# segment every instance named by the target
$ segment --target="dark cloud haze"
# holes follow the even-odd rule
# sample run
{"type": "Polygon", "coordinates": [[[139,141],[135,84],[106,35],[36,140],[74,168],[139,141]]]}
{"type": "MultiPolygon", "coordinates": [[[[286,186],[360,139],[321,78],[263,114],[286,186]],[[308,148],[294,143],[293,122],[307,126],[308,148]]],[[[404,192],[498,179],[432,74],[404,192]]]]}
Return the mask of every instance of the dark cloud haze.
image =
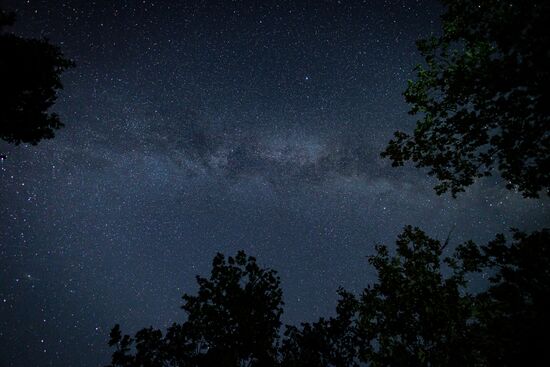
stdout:
{"type": "Polygon", "coordinates": [[[32,37],[47,37],[78,65],[63,76],[65,88],[55,108],[67,126],[53,139],[34,147],[0,144],[0,150],[9,157],[0,166],[0,366],[101,366],[109,362],[108,332],[118,322],[128,333],[149,325],[161,327],[182,319],[180,295],[196,290],[194,275],[208,273],[215,252],[233,253],[240,248],[281,273],[285,299],[285,323],[308,321],[333,312],[339,286],[356,291],[375,279],[365,260],[377,242],[392,243],[405,223],[420,226],[434,237],[445,238],[450,232],[453,245],[470,238],[481,242],[508,228],[535,229],[549,223],[548,200],[528,200],[503,188],[497,178],[481,181],[456,199],[435,195],[426,172],[409,167],[394,169],[378,156],[395,129],[410,129],[415,125],[401,94],[420,60],[413,41],[437,31],[441,9],[435,1],[222,1],[8,1],[2,5],[17,12],[16,34],[32,37]]]}

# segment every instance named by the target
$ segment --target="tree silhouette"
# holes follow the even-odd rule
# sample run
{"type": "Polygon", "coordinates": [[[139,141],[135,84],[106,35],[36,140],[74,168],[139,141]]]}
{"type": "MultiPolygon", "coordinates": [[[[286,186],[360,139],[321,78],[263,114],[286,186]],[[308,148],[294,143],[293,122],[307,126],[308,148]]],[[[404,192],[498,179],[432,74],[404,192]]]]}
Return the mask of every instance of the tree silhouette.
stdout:
{"type": "Polygon", "coordinates": [[[466,284],[465,271],[454,258],[442,258],[442,251],[445,245],[436,240],[430,238],[421,230],[407,226],[397,240],[395,254],[391,255],[387,246],[377,246],[375,255],[369,257],[369,262],[377,272],[379,281],[367,287],[357,299],[355,321],[352,325],[356,337],[359,360],[373,366],[453,366],[474,365],[476,358],[475,349],[471,342],[469,324],[473,316],[472,299],[464,290],[466,284]],[[444,276],[443,267],[448,269],[449,275],[444,276]]]}
{"type": "Polygon", "coordinates": [[[340,298],[337,308],[337,317],[326,319],[322,318],[313,323],[303,323],[300,328],[293,326],[287,326],[284,339],[281,348],[281,366],[290,367],[327,367],[331,366],[342,367],[359,367],[357,354],[358,340],[354,325],[357,306],[356,299],[349,293],[340,288],[339,292],[340,298]]]}
{"type": "Polygon", "coordinates": [[[25,143],[36,144],[43,139],[54,138],[54,131],[64,126],[56,113],[48,113],[48,109],[55,103],[57,96],[57,91],[62,88],[60,77],[61,73],[67,69],[74,66],[73,62],[64,58],[59,48],[51,44],[47,40],[27,39],[5,32],[4,28],[13,24],[15,19],[14,14],[0,9],[0,81],[0,139],[16,144],[25,143]]]}
{"type": "Polygon", "coordinates": [[[550,359],[546,349],[550,343],[550,266],[550,233],[547,229],[529,235],[514,230],[514,243],[507,244],[504,236],[500,234],[486,246],[478,246],[470,241],[458,247],[452,257],[441,257],[446,244],[430,238],[419,229],[408,226],[398,238],[394,255],[387,246],[376,246],[376,254],[368,259],[377,272],[379,281],[369,285],[358,298],[342,290],[336,317],[311,324],[303,324],[301,328],[289,327],[282,345],[282,366],[419,366],[517,366],[533,360],[536,365],[549,365],[550,359]],[[475,278],[476,273],[490,273],[488,290],[473,294],[469,293],[468,282],[475,278]]]}
{"type": "Polygon", "coordinates": [[[515,366],[529,360],[547,365],[550,361],[546,349],[550,342],[550,267],[550,231],[546,230],[529,234],[514,231],[514,241],[509,245],[502,234],[485,246],[478,246],[470,241],[458,246],[452,257],[442,257],[447,244],[431,238],[417,228],[407,226],[397,240],[394,253],[386,246],[376,246],[376,253],[368,258],[379,278],[357,297],[341,288],[335,317],[304,324],[299,327],[287,326],[283,341],[279,343],[280,318],[283,304],[279,280],[274,271],[260,269],[254,259],[241,252],[227,260],[219,253],[214,259],[210,279],[198,277],[199,290],[196,296],[185,295],[183,308],[188,316],[186,322],[170,326],[165,334],[152,328],[141,329],[132,337],[122,334],[117,324],[111,332],[109,345],[116,347],[110,367],[205,366],[357,367],[365,364],[372,366],[482,366],[492,365],[515,366]],[[488,289],[473,295],[467,285],[476,275],[490,273],[488,289]]]}
{"type": "Polygon", "coordinates": [[[248,257],[241,250],[236,256],[225,259],[220,253],[214,259],[210,279],[197,277],[199,288],[197,296],[185,294],[183,298],[185,302],[182,307],[187,314],[187,320],[181,324],[173,324],[163,336],[161,331],[150,328],[142,329],[132,338],[128,335],[122,336],[118,324],[113,328],[109,345],[117,347],[112,357],[111,366],[197,366],[275,366],[277,361],[277,347],[282,309],[282,293],[279,279],[274,271],[261,269],[253,257],[248,257]]]}
{"type": "Polygon", "coordinates": [[[547,29],[550,18],[550,3],[545,0],[522,1],[472,0],[442,0],[447,12],[442,17],[443,31],[441,36],[418,41],[417,47],[425,59],[425,66],[417,65],[417,79],[410,82],[404,94],[407,102],[412,105],[411,114],[420,116],[413,134],[398,132],[381,155],[392,160],[394,166],[400,166],[410,160],[418,167],[429,167],[429,174],[436,176],[440,183],[434,188],[439,194],[450,190],[454,196],[478,178],[491,175],[492,170],[496,168],[507,182],[507,187],[517,189],[527,197],[537,197],[540,191],[545,191],[550,195],[550,90],[550,53],[550,33],[547,29]]]}
{"type": "Polygon", "coordinates": [[[457,248],[458,256],[464,264],[464,268],[469,271],[492,273],[488,290],[477,295],[475,301],[475,310],[477,325],[476,344],[483,356],[486,365],[510,366],[524,365],[526,361],[537,361],[536,365],[550,365],[550,356],[547,349],[550,344],[550,282],[550,233],[547,229],[529,234],[513,230],[513,241],[509,246],[501,233],[486,246],[479,248],[470,243],[457,248]]]}
{"type": "MultiPolygon", "coordinates": [[[[449,191],[455,196],[478,178],[491,175],[496,168],[507,182],[507,189],[516,189],[527,197],[538,197],[544,190],[550,195],[550,93],[548,86],[550,79],[550,34],[546,30],[550,17],[550,3],[541,0],[529,1],[465,0],[455,1],[443,0],[447,12],[442,17],[443,31],[441,36],[418,41],[417,45],[426,62],[424,66],[417,66],[417,81],[410,81],[405,94],[406,101],[412,105],[411,114],[420,116],[413,134],[398,132],[381,155],[392,159],[394,167],[410,160],[418,167],[429,167],[429,174],[438,178],[439,184],[435,188],[438,194],[449,191]]],[[[456,335],[454,327],[447,329],[442,340],[458,336],[456,348],[470,358],[463,364],[513,366],[522,365],[527,361],[536,361],[536,365],[548,365],[550,361],[544,347],[549,345],[550,273],[549,232],[545,229],[528,235],[514,230],[514,242],[507,244],[504,235],[499,235],[488,245],[479,247],[472,242],[460,246],[453,259],[446,259],[454,277],[459,276],[458,288],[466,319],[461,319],[463,336],[456,335]],[[488,290],[467,297],[464,279],[479,271],[490,276],[488,290]]],[[[358,311],[375,319],[376,323],[365,326],[367,332],[379,329],[402,338],[391,325],[392,320],[407,314],[406,307],[416,293],[425,294],[419,287],[431,278],[423,277],[410,284],[416,278],[410,274],[401,280],[415,290],[398,309],[399,313],[378,325],[379,315],[358,311]]],[[[375,289],[365,293],[375,295],[374,299],[364,297],[359,303],[375,308],[391,300],[375,289]]],[[[362,357],[377,359],[386,338],[380,333],[374,340],[374,349],[367,348],[362,357]]],[[[382,357],[393,358],[407,353],[394,348],[397,344],[390,338],[388,353],[382,357]]],[[[447,304],[436,298],[446,295],[445,289],[437,289],[432,306],[445,309],[447,304]]],[[[388,289],[399,294],[400,284],[388,282],[388,289]]],[[[415,351],[404,364],[423,365],[422,361],[414,361],[415,351]]],[[[421,331],[432,322],[426,319],[419,326],[421,331]]],[[[382,257],[382,265],[387,266],[389,259],[382,257]]],[[[418,333],[417,337],[424,343],[425,336],[418,333]]],[[[421,358],[427,358],[422,348],[421,358]]],[[[392,359],[391,364],[403,364],[392,359]]],[[[443,364],[456,363],[454,359],[443,364]]]]}

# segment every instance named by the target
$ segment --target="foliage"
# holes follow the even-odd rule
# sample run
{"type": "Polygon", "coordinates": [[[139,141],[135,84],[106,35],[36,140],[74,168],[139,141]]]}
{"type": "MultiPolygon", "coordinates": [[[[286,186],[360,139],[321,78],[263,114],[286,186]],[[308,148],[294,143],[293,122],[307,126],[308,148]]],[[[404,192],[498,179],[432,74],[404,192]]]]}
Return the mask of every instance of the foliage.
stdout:
{"type": "Polygon", "coordinates": [[[356,367],[366,364],[370,366],[514,366],[528,360],[540,361],[544,366],[550,362],[545,349],[550,342],[547,331],[550,327],[550,231],[545,230],[528,235],[517,231],[510,245],[502,234],[485,246],[478,246],[471,241],[459,246],[452,257],[442,257],[447,244],[430,238],[421,230],[407,226],[397,240],[394,253],[385,246],[378,246],[368,261],[378,274],[378,280],[369,286],[357,297],[341,288],[335,317],[302,324],[301,327],[287,326],[282,343],[278,342],[282,304],[282,291],[274,270],[260,270],[254,259],[241,252],[227,260],[219,253],[214,259],[210,280],[198,276],[199,290],[196,296],[184,295],[184,309],[188,315],[187,322],[172,325],[165,334],[152,328],[141,329],[133,338],[122,334],[118,325],[113,328],[109,345],[116,347],[111,366],[213,366],[356,367]],[[468,293],[468,280],[480,273],[491,273],[487,290],[474,294],[468,293]]]}
{"type": "Polygon", "coordinates": [[[367,287],[358,298],[342,290],[336,318],[303,325],[301,330],[290,326],[283,342],[283,366],[356,366],[364,364],[371,366],[521,366],[527,361],[535,361],[540,365],[549,365],[550,359],[545,349],[550,343],[549,329],[550,323],[550,232],[545,230],[528,235],[515,230],[513,243],[507,244],[504,235],[499,235],[486,246],[479,247],[471,241],[459,246],[452,257],[441,258],[446,244],[430,238],[418,228],[406,227],[396,242],[396,252],[392,255],[386,246],[377,246],[375,255],[368,260],[378,273],[378,281],[367,287]],[[487,289],[474,295],[468,293],[468,283],[476,273],[491,274],[487,289]]]}
{"type": "Polygon", "coordinates": [[[386,246],[377,246],[375,255],[369,258],[370,263],[378,272],[378,281],[364,290],[358,301],[357,322],[355,326],[357,332],[360,359],[372,366],[426,366],[430,365],[449,366],[473,365],[473,361],[476,357],[470,341],[470,323],[472,319],[472,298],[464,291],[466,283],[465,272],[458,266],[456,261],[450,258],[442,259],[442,251],[445,245],[429,237],[419,229],[407,226],[396,242],[396,253],[392,256],[386,246]],[[444,275],[444,267],[450,275],[444,275]]]}
{"type": "Polygon", "coordinates": [[[12,25],[15,19],[14,15],[0,9],[0,78],[1,82],[0,87],[0,139],[16,144],[25,143],[36,144],[43,139],[54,138],[54,131],[64,126],[56,113],[48,113],[48,109],[55,103],[57,96],[57,91],[62,88],[60,77],[63,71],[74,66],[72,61],[65,59],[59,48],[51,44],[46,40],[29,39],[16,36],[4,31],[4,27],[12,25]]]}
{"type": "Polygon", "coordinates": [[[109,345],[117,347],[112,357],[112,366],[192,366],[196,367],[211,366],[271,366],[276,364],[278,339],[282,309],[282,293],[279,279],[274,271],[261,269],[253,257],[247,257],[244,252],[239,252],[236,256],[225,259],[220,253],[214,259],[210,279],[197,277],[199,288],[197,296],[185,294],[183,298],[185,302],[182,307],[188,315],[187,320],[181,324],[174,324],[169,328],[164,336],[161,331],[150,328],[142,329],[132,339],[129,335],[122,336],[118,325],[113,328],[109,345]]]}
{"type": "Polygon", "coordinates": [[[550,365],[550,358],[547,349],[550,344],[550,310],[550,231],[546,229],[529,235],[515,230],[513,235],[514,241],[508,246],[504,236],[500,234],[486,246],[478,248],[470,244],[459,247],[458,255],[469,270],[488,273],[492,273],[488,290],[477,295],[476,300],[476,317],[478,324],[478,330],[476,343],[484,356],[486,365],[512,366],[522,365],[527,361],[537,361],[537,365],[550,365]]]}
{"type": "Polygon", "coordinates": [[[412,107],[411,114],[420,116],[413,134],[398,132],[381,155],[392,160],[394,166],[400,166],[410,160],[418,167],[429,167],[429,174],[435,176],[440,182],[435,188],[438,194],[449,191],[455,196],[480,177],[488,176],[497,168],[510,189],[515,188],[527,197],[537,197],[542,190],[550,194],[550,119],[550,53],[550,33],[547,29],[550,18],[550,2],[543,0],[524,1],[520,0],[501,1],[497,0],[443,0],[447,12],[442,17],[443,32],[441,36],[418,41],[417,47],[425,59],[425,65],[416,66],[417,79],[410,82],[404,96],[412,107]]]}
{"type": "Polygon", "coordinates": [[[287,367],[326,367],[330,366],[343,367],[354,367],[359,366],[356,351],[358,342],[354,328],[355,316],[357,305],[355,298],[350,293],[339,289],[340,298],[337,308],[337,317],[328,319],[322,318],[313,323],[303,323],[300,328],[293,326],[287,326],[281,350],[282,360],[281,365],[287,367]]]}

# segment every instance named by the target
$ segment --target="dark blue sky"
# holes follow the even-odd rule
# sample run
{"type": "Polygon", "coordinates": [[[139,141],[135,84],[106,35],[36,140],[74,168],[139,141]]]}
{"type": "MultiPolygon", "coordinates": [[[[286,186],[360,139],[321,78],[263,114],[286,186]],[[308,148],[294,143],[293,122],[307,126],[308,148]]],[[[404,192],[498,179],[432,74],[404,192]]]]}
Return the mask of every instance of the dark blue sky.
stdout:
{"type": "Polygon", "coordinates": [[[65,88],[55,108],[67,126],[52,140],[35,146],[11,146],[0,142],[0,151],[9,156],[0,166],[0,366],[99,366],[109,362],[108,331],[117,322],[129,333],[145,326],[163,327],[182,318],[180,295],[196,290],[194,275],[207,273],[216,251],[232,255],[240,248],[280,272],[285,297],[285,323],[308,321],[333,312],[339,285],[356,292],[375,279],[365,259],[376,243],[392,243],[405,224],[419,225],[434,237],[445,238],[452,229],[452,244],[468,239],[483,241],[508,228],[535,229],[548,222],[548,200],[528,200],[505,189],[498,179],[483,180],[455,199],[436,196],[426,172],[410,168],[394,169],[378,156],[396,128],[409,130],[415,125],[401,94],[420,59],[413,42],[438,30],[438,17],[442,9],[433,1],[204,1],[5,1],[3,5],[17,13],[16,34],[32,37],[47,37],[78,65],[63,76],[65,88]]]}

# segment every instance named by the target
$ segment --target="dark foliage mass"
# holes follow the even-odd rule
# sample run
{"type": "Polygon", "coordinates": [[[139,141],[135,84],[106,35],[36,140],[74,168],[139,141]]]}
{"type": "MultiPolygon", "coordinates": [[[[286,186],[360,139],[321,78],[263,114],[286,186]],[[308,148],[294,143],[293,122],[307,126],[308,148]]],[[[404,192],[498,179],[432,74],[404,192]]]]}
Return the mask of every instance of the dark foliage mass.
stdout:
{"type": "Polygon", "coordinates": [[[338,293],[341,297],[337,306],[337,317],[326,319],[322,318],[314,323],[303,323],[300,328],[293,326],[287,326],[284,339],[280,350],[281,358],[281,366],[289,366],[294,367],[303,366],[307,367],[322,366],[357,366],[357,344],[358,340],[354,325],[356,321],[354,317],[357,307],[355,297],[341,288],[338,293]]]}
{"type": "Polygon", "coordinates": [[[489,280],[491,285],[487,291],[479,294],[475,297],[475,314],[478,324],[473,328],[476,332],[473,337],[479,350],[483,353],[485,365],[518,366],[530,360],[536,361],[541,365],[550,365],[550,357],[547,349],[550,344],[550,336],[548,332],[550,324],[550,232],[546,229],[529,235],[515,230],[513,236],[514,241],[507,246],[505,236],[499,235],[486,246],[478,248],[471,243],[460,247],[456,252],[467,270],[492,274],[489,280]]]}
{"type": "Polygon", "coordinates": [[[197,277],[199,288],[197,296],[185,295],[183,309],[187,315],[187,320],[180,324],[174,323],[163,336],[162,331],[149,328],[141,330],[132,338],[127,335],[122,336],[118,325],[112,330],[109,345],[117,347],[112,358],[112,366],[198,366],[275,366],[277,358],[277,342],[279,337],[280,319],[282,312],[282,293],[279,279],[274,271],[261,269],[253,258],[239,252],[236,256],[225,259],[220,253],[214,258],[210,279],[197,277]]]}
{"type": "Polygon", "coordinates": [[[543,0],[524,1],[474,0],[444,1],[447,11],[442,17],[443,35],[419,41],[418,47],[426,63],[417,67],[417,79],[410,82],[405,94],[406,100],[412,107],[410,114],[421,116],[412,135],[398,131],[382,155],[392,160],[395,167],[412,160],[418,167],[429,167],[429,175],[434,175],[440,182],[435,188],[438,193],[449,191],[455,196],[480,177],[489,176],[494,169],[498,170],[510,189],[516,189],[528,197],[536,197],[542,192],[550,193],[550,87],[550,52],[550,33],[547,28],[550,21],[550,2],[543,0]]]}
{"type": "Polygon", "coordinates": [[[24,38],[5,32],[5,27],[12,25],[15,19],[14,14],[0,10],[0,139],[16,144],[25,143],[36,144],[43,139],[49,139],[54,137],[54,131],[64,126],[57,114],[48,112],[49,108],[55,103],[57,96],[57,91],[62,88],[60,77],[61,73],[74,65],[72,61],[65,59],[59,48],[51,44],[46,40],[30,39],[24,38]]]}
{"type": "Polygon", "coordinates": [[[458,247],[454,255],[442,259],[442,251],[446,245],[430,238],[420,230],[407,227],[397,241],[395,255],[390,255],[386,247],[378,247],[376,255],[370,258],[370,262],[378,272],[379,281],[368,288],[357,298],[352,326],[359,360],[374,366],[517,366],[529,360],[546,365],[550,360],[544,348],[550,341],[546,331],[549,327],[550,272],[548,266],[550,262],[550,233],[546,230],[529,235],[516,231],[510,245],[502,234],[487,245],[479,247],[470,241],[458,247]],[[490,273],[488,289],[475,294],[469,292],[468,281],[490,273]]]}
{"type": "Polygon", "coordinates": [[[135,337],[122,336],[118,324],[112,331],[109,345],[117,347],[112,358],[112,366],[360,366],[366,363],[371,366],[514,366],[530,359],[545,364],[550,362],[546,349],[549,344],[550,310],[550,232],[545,230],[528,235],[517,231],[510,245],[502,234],[485,246],[477,246],[472,241],[459,246],[453,256],[443,258],[442,253],[447,244],[430,238],[418,228],[406,227],[396,242],[395,254],[385,246],[378,246],[368,261],[378,274],[378,281],[367,287],[358,297],[341,289],[336,316],[299,327],[287,326],[282,342],[279,337],[282,296],[278,278],[273,270],[262,270],[253,259],[240,252],[226,260],[220,253],[214,258],[211,279],[198,277],[199,289],[197,296],[184,295],[187,321],[170,327],[165,334],[149,327],[136,333],[135,337]],[[468,280],[491,273],[487,290],[474,294],[468,291],[468,280]]]}
{"type": "Polygon", "coordinates": [[[358,349],[361,361],[370,361],[372,366],[404,365],[437,365],[454,366],[471,365],[475,356],[470,353],[472,348],[468,324],[472,316],[471,298],[463,293],[466,283],[464,271],[451,259],[441,259],[443,247],[439,241],[432,239],[418,229],[407,226],[396,242],[396,254],[392,256],[386,246],[378,246],[376,255],[368,260],[378,273],[379,282],[365,289],[357,301],[357,314],[356,332],[358,339],[358,349]],[[449,276],[443,276],[442,264],[447,265],[451,270],[449,276]]]}

